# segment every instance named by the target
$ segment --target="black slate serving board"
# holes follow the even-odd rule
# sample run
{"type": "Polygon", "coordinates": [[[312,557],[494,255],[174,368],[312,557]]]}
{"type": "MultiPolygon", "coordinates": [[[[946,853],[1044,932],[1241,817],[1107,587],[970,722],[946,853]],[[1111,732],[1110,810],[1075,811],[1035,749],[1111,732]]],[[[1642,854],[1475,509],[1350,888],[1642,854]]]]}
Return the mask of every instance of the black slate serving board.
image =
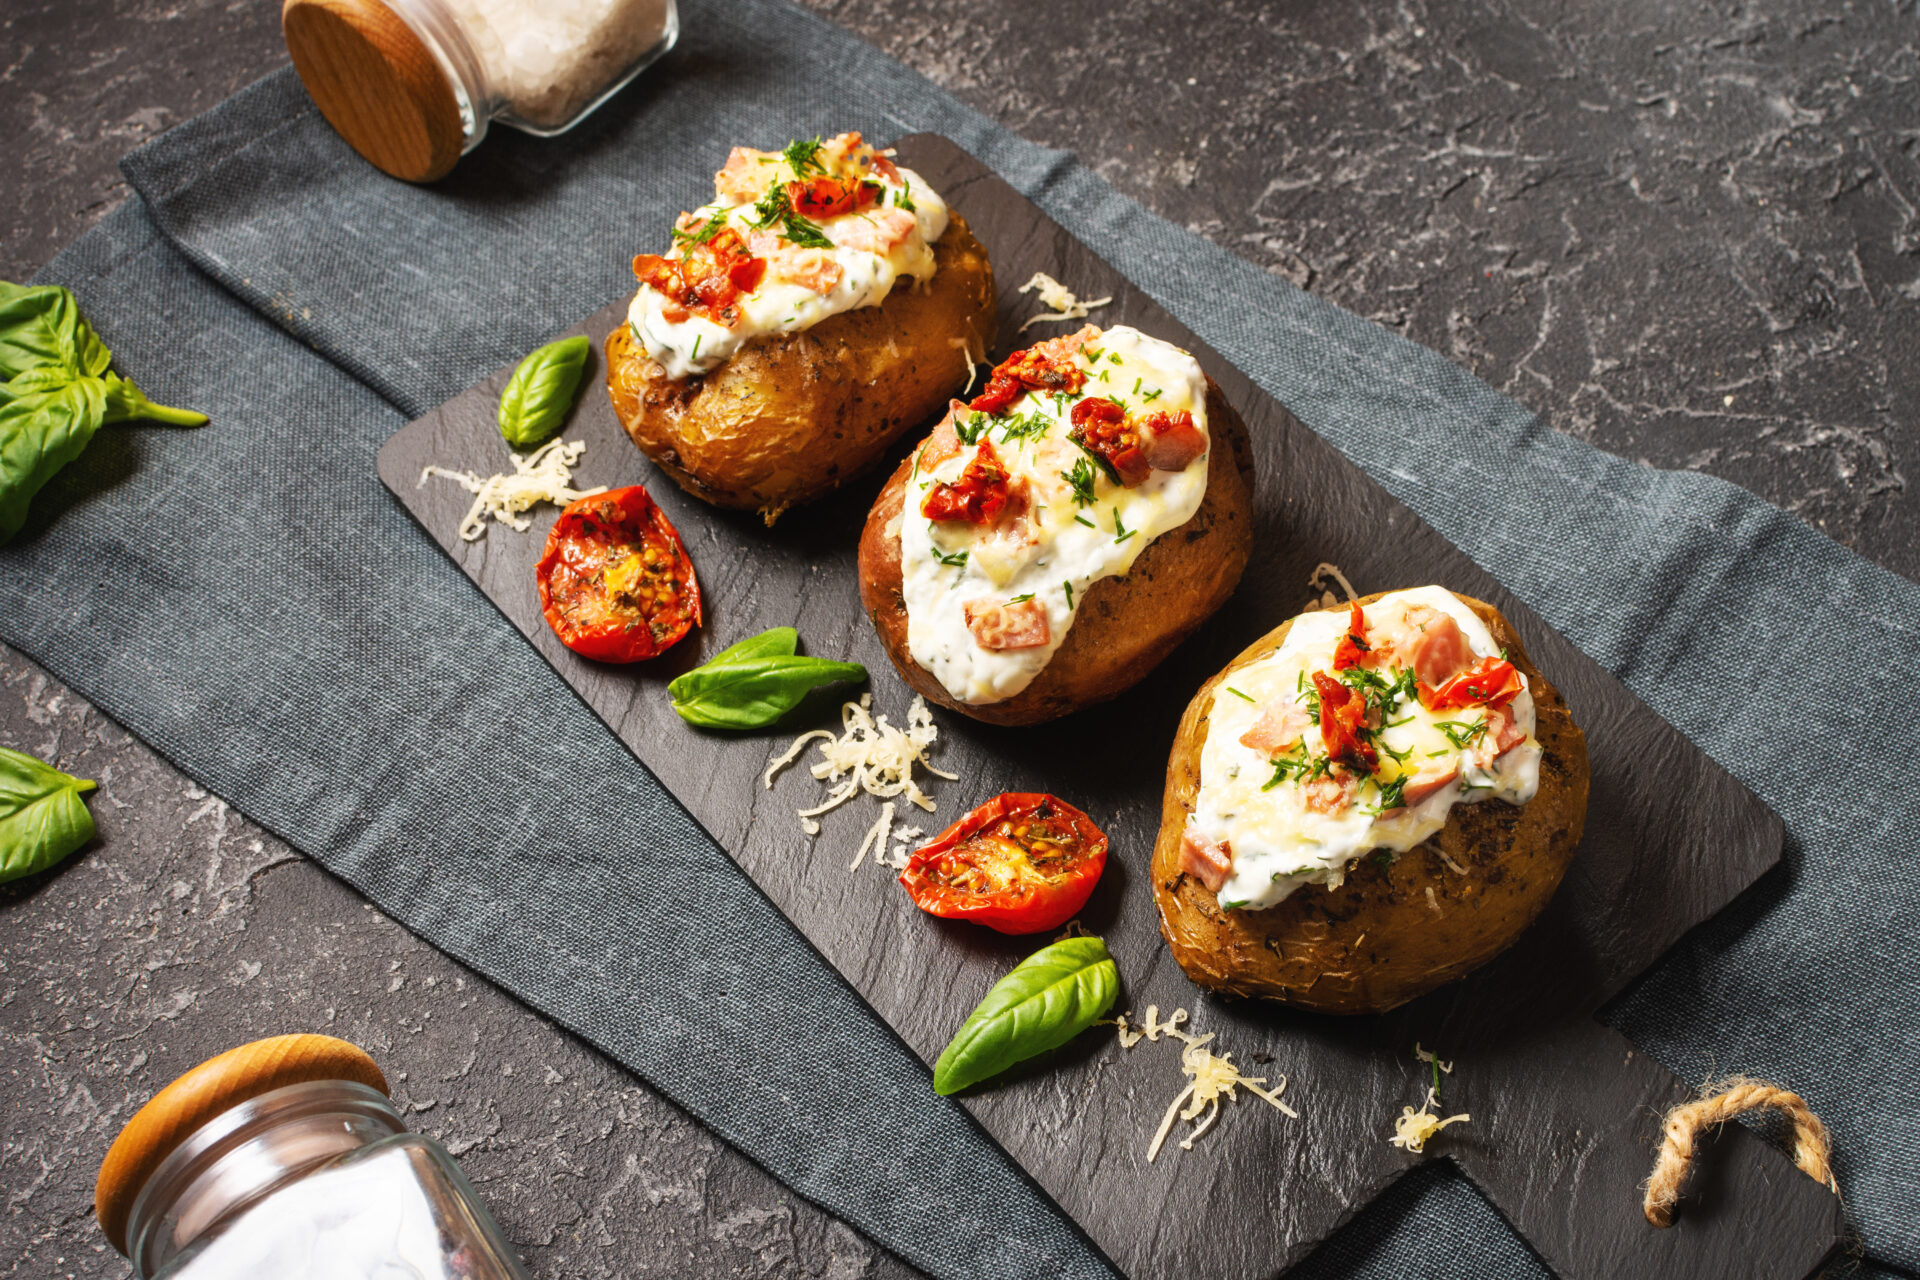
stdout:
{"type": "MultiPolygon", "coordinates": [[[[1803,1278],[1836,1247],[1841,1228],[1839,1201],[1738,1125],[1711,1147],[1676,1229],[1654,1230],[1638,1209],[1663,1110],[1690,1091],[1590,1013],[1779,860],[1783,829],[1758,799],[1407,509],[1007,184],[944,138],[916,134],[897,143],[900,157],[966,215],[994,261],[1001,306],[1001,354],[1020,344],[1017,325],[1040,308],[1017,287],[1042,269],[1089,297],[1114,296],[1095,321],[1130,324],[1192,350],[1248,422],[1259,464],[1256,551],[1236,597],[1167,662],[1116,702],[1034,729],[994,729],[942,711],[935,760],[961,780],[928,782],[939,813],[900,815],[931,833],[1001,790],[1052,790],[1087,810],[1110,832],[1114,857],[1082,921],[1107,939],[1124,978],[1120,1009],[1185,1008],[1250,1075],[1285,1076],[1298,1120],[1244,1099],[1188,1152],[1172,1142],[1148,1165],[1148,1140],[1184,1080],[1169,1041],[1122,1050],[1104,1029],[964,1099],[973,1114],[1126,1275],[1233,1279],[1277,1275],[1422,1158],[1453,1158],[1560,1276],[1803,1278]],[[1585,841],[1552,906],[1513,949],[1467,979],[1382,1018],[1335,1019],[1215,999],[1193,987],[1165,952],[1146,879],[1172,731],[1192,691],[1251,640],[1298,611],[1317,563],[1338,563],[1361,593],[1436,582],[1501,606],[1587,732],[1594,780],[1585,841]],[[1424,1097],[1416,1041],[1455,1062],[1442,1110],[1472,1113],[1415,1157],[1387,1144],[1394,1116],[1424,1097]]],[[[823,790],[798,764],[762,790],[764,763],[799,730],[835,722],[836,697],[811,703],[781,733],[732,737],[692,731],[669,710],[665,681],[734,641],[775,625],[797,625],[808,653],[866,663],[877,710],[901,724],[911,697],[888,663],[858,603],[854,550],[864,515],[890,466],[765,531],[755,516],[715,511],[684,495],[627,442],[601,389],[588,387],[563,434],[588,443],[576,484],[645,484],[682,531],[702,581],[707,626],[658,663],[620,669],[584,662],[560,645],[542,620],[531,574],[554,513],[543,507],[528,534],[496,527],[474,544],[455,535],[470,496],[452,483],[420,480],[428,463],[486,474],[510,468],[493,419],[505,369],[400,430],[379,454],[380,478],[571,685],[918,1054],[929,1063],[988,987],[1037,944],[922,916],[883,868],[847,866],[878,805],[866,796],[827,816],[816,840],[803,836],[793,810],[818,802],[823,790]]],[[[626,312],[623,298],[579,326],[597,345],[626,312]]]]}

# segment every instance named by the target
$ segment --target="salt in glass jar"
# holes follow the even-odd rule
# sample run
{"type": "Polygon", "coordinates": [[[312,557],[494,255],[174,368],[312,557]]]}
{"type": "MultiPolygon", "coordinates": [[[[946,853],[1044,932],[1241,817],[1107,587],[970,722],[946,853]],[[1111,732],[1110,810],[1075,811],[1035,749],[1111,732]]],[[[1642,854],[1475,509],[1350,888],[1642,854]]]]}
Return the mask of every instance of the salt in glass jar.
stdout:
{"type": "Polygon", "coordinates": [[[322,114],[353,147],[383,171],[414,182],[436,179],[483,139],[492,120],[544,137],[568,130],[672,47],[679,32],[675,0],[283,0],[283,31],[297,71],[322,114]]]}
{"type": "Polygon", "coordinates": [[[162,1090],[123,1129],[102,1165],[96,1192],[96,1216],[111,1242],[129,1257],[138,1280],[354,1280],[527,1280],[514,1254],[475,1192],[439,1142],[406,1131],[373,1061],[352,1044],[326,1036],[295,1035],[254,1042],[203,1063],[162,1090]]]}

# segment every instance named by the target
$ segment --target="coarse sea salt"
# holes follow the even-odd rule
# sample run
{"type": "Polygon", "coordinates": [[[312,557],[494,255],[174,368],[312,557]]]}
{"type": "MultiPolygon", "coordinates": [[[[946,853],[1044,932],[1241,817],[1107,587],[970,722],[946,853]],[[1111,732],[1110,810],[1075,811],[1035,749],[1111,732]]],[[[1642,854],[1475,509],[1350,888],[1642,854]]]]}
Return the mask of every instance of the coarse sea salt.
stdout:
{"type": "Polygon", "coordinates": [[[436,0],[462,27],[486,76],[488,89],[520,121],[540,129],[557,129],[567,125],[665,39],[674,20],[670,0],[436,0]]]}

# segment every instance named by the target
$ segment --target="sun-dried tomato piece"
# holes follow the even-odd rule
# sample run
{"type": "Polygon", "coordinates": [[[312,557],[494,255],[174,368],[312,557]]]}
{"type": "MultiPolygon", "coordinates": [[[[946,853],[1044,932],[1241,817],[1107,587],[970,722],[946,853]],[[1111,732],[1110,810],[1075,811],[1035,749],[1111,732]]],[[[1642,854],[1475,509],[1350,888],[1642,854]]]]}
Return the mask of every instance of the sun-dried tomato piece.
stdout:
{"type": "Polygon", "coordinates": [[[1078,402],[1072,409],[1070,438],[1098,460],[1111,476],[1125,487],[1134,487],[1145,481],[1152,471],[1137,427],[1129,421],[1123,408],[1111,399],[1089,398],[1078,402]]]}
{"type": "Polygon", "coordinates": [[[994,524],[1007,511],[1013,500],[1011,476],[998,458],[990,442],[984,440],[956,482],[937,482],[928,492],[922,503],[922,514],[933,521],[956,521],[978,525],[994,524]]]}

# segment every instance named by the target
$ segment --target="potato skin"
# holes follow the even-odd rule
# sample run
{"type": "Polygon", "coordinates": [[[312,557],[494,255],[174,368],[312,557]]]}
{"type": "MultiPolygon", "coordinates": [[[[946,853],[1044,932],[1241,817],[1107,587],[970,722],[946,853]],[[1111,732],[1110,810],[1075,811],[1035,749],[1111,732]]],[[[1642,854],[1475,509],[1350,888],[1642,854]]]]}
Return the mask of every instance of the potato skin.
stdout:
{"type": "Polygon", "coordinates": [[[606,338],[607,383],[615,412],[637,446],[686,491],[717,506],[759,511],[769,526],[790,506],[819,498],[874,464],[900,435],[937,415],[969,376],[968,352],[981,359],[996,340],[995,288],[987,254],[958,212],[952,212],[948,228],[934,246],[936,271],[925,289],[901,281],[881,304],[839,313],[803,331],[757,338],[707,375],[670,381],[623,322],[606,338]]]}
{"type": "Polygon", "coordinates": [[[1232,595],[1252,549],[1254,461],[1245,425],[1212,379],[1208,378],[1206,410],[1212,442],[1206,493],[1193,518],[1153,540],[1126,575],[1101,579],[1087,589],[1065,641],[1026,689],[1001,702],[979,705],[960,704],[909,654],[898,527],[913,455],[900,464],[869,513],[859,547],[859,580],[863,603],[890,658],[908,684],[927,699],[987,723],[1014,725],[1040,723],[1112,698],[1140,680],[1232,595]]]}
{"type": "Polygon", "coordinates": [[[1163,934],[1176,961],[1197,984],[1223,993],[1269,999],[1294,1007],[1332,1014],[1381,1013],[1464,975],[1508,947],[1544,908],[1562,879],[1583,832],[1589,785],[1586,742],[1562,698],[1531,663],[1507,620],[1490,604],[1463,596],[1528,680],[1536,704],[1537,736],[1543,749],[1539,789],[1532,801],[1518,808],[1497,800],[1455,805],[1443,830],[1385,867],[1372,855],[1357,859],[1340,889],[1305,884],[1276,906],[1258,911],[1222,910],[1212,892],[1180,867],[1183,831],[1197,798],[1202,750],[1215,691],[1233,672],[1273,652],[1293,625],[1291,619],[1250,646],[1199,691],[1183,716],[1171,754],[1160,829],[1150,869],[1163,934]],[[1466,873],[1447,868],[1442,853],[1466,873]]]}

